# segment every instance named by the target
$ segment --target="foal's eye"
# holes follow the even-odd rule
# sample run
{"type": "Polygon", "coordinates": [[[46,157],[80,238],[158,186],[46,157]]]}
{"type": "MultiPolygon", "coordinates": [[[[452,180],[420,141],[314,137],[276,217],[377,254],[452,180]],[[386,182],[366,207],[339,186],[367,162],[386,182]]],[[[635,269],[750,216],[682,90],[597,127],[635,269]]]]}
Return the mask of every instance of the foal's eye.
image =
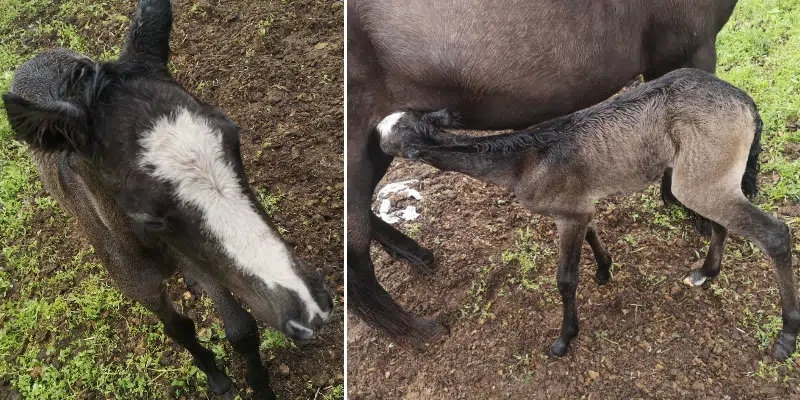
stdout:
{"type": "Polygon", "coordinates": [[[149,214],[143,213],[134,213],[130,214],[131,218],[148,232],[164,232],[167,228],[167,223],[165,218],[157,217],[149,214]]]}
{"type": "Polygon", "coordinates": [[[152,232],[160,232],[165,231],[167,227],[166,220],[162,218],[155,218],[150,220],[145,223],[145,228],[152,232]]]}

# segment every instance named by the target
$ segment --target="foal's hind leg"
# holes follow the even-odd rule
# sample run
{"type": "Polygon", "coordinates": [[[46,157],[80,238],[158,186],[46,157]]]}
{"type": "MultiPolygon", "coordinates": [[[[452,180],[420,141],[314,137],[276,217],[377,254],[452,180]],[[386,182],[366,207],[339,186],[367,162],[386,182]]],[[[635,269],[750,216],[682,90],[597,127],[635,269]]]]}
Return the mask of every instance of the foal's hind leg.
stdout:
{"type": "Polygon", "coordinates": [[[708,252],[705,260],[701,268],[691,273],[683,282],[691,286],[701,286],[709,279],[716,277],[720,273],[722,258],[724,250],[724,244],[727,237],[727,229],[721,225],[715,222],[711,222],[711,226],[712,234],[708,252]]]}
{"type": "Polygon", "coordinates": [[[561,357],[565,355],[572,339],[577,335],[579,330],[577,313],[576,294],[578,284],[580,255],[583,242],[587,234],[587,226],[591,219],[591,215],[580,215],[582,216],[556,217],[559,240],[559,264],[557,274],[557,283],[563,305],[563,317],[561,333],[559,337],[552,345],[550,351],[550,356],[561,357]]]}
{"type": "Polygon", "coordinates": [[[682,198],[676,189],[676,195],[680,201],[701,214],[728,228],[731,232],[744,236],[755,243],[774,261],[782,307],[782,315],[783,325],[782,332],[776,343],[775,356],[778,360],[784,360],[795,352],[797,335],[800,328],[800,305],[798,305],[797,292],[793,272],[791,268],[791,236],[787,225],[780,220],[761,210],[747,200],[739,188],[735,187],[726,191],[711,191],[717,197],[712,199],[682,198]]]}
{"type": "Polygon", "coordinates": [[[272,400],[276,398],[274,393],[270,386],[268,370],[262,363],[259,348],[260,340],[257,322],[250,313],[245,310],[226,288],[207,276],[196,271],[185,270],[184,275],[195,277],[222,316],[227,340],[231,343],[234,350],[245,358],[247,365],[247,383],[254,390],[256,399],[272,400]]]}
{"type": "Polygon", "coordinates": [[[612,265],[612,259],[609,253],[604,246],[597,233],[595,221],[592,221],[587,228],[586,236],[586,240],[589,244],[593,253],[597,264],[597,268],[595,278],[598,284],[606,284],[612,277],[610,269],[612,265]]]}

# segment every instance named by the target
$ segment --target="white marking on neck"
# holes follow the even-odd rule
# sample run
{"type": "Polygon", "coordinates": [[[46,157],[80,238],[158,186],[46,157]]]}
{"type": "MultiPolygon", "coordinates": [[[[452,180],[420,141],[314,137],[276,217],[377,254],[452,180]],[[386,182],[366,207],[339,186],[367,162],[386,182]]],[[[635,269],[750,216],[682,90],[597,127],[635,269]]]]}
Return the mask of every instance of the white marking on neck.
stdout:
{"type": "Polygon", "coordinates": [[[238,268],[261,279],[272,289],[277,285],[296,292],[306,307],[311,320],[318,314],[325,320],[328,313],[323,313],[304,282],[294,270],[291,255],[279,235],[266,224],[250,203],[231,164],[226,160],[220,131],[209,125],[205,119],[181,108],[177,113],[159,118],[150,130],[144,133],[140,139],[143,150],[139,160],[139,166],[154,168],[152,174],[159,179],[172,183],[176,189],[176,195],[179,200],[195,207],[201,212],[207,231],[219,241],[227,255],[233,260],[238,268]]]}
{"type": "Polygon", "coordinates": [[[387,136],[391,134],[393,126],[397,123],[400,118],[406,113],[404,112],[396,112],[385,117],[377,126],[376,130],[377,129],[381,135],[382,138],[387,136]]]}

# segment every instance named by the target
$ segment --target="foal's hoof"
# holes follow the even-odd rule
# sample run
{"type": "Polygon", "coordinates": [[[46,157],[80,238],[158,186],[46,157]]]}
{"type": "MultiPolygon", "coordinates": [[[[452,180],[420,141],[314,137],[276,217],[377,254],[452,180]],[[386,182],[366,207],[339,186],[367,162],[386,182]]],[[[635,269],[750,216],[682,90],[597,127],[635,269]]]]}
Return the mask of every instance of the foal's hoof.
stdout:
{"type": "Polygon", "coordinates": [[[695,287],[699,287],[703,285],[708,279],[700,270],[695,270],[687,277],[682,281],[689,286],[695,287]]]}
{"type": "Polygon", "coordinates": [[[796,338],[791,335],[782,332],[779,338],[776,343],[774,354],[775,358],[779,361],[784,361],[790,357],[795,353],[796,349],[796,338]]]}
{"type": "Polygon", "coordinates": [[[595,280],[598,285],[602,285],[607,283],[611,280],[612,276],[612,274],[610,270],[597,270],[595,276],[595,280]]]}
{"type": "Polygon", "coordinates": [[[259,400],[275,400],[276,396],[274,392],[273,392],[271,388],[268,388],[268,390],[255,393],[254,394],[253,398],[259,400]]]}
{"type": "Polygon", "coordinates": [[[207,375],[208,383],[210,388],[215,394],[220,395],[224,397],[228,394],[234,395],[233,384],[232,380],[226,375],[222,372],[217,373],[212,376],[207,375]]]}
{"type": "Polygon", "coordinates": [[[560,358],[566,355],[567,351],[568,351],[569,343],[561,338],[559,338],[552,344],[550,350],[549,354],[551,358],[560,358]]]}

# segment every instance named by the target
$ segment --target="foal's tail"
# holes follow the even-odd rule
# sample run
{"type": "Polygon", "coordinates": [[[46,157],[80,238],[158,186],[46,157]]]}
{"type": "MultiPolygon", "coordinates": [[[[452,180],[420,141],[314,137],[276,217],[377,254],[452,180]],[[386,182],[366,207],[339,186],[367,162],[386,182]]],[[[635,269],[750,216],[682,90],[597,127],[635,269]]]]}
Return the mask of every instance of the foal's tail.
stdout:
{"type": "MultiPolygon", "coordinates": [[[[761,138],[763,123],[757,110],[754,110],[754,120],[755,128],[754,137],[749,152],[745,171],[741,183],[742,191],[748,199],[752,199],[758,194],[757,178],[760,168],[758,157],[762,150],[761,143],[761,138]]],[[[661,188],[661,196],[663,201],[667,204],[673,204],[682,205],[673,194],[671,189],[672,179],[672,173],[671,169],[667,169],[662,179],[661,188]]],[[[707,236],[711,234],[711,228],[710,221],[691,210],[684,207],[685,212],[687,213],[698,231],[702,234],[707,236]]]]}
{"type": "Polygon", "coordinates": [[[753,141],[751,145],[746,166],[745,172],[742,179],[742,192],[751,200],[758,194],[757,177],[760,167],[758,157],[762,150],[760,142],[763,123],[758,112],[755,110],[754,115],[755,131],[753,141]]]}

